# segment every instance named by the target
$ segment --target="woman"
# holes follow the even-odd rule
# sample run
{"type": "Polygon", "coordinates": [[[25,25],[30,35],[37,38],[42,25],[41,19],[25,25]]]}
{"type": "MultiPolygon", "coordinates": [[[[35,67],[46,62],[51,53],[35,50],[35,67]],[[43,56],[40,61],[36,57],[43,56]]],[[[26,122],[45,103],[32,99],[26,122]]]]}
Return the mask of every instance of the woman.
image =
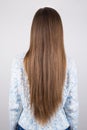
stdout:
{"type": "Polygon", "coordinates": [[[66,55],[64,47],[63,27],[61,18],[58,12],[54,9],[50,7],[45,7],[37,10],[33,19],[31,28],[30,41],[30,47],[28,51],[18,55],[15,57],[12,63],[11,70],[11,80],[9,96],[9,108],[10,126],[10,130],[77,130],[78,128],[79,103],[78,98],[78,82],[76,64],[74,60],[70,56],[66,55]]]}

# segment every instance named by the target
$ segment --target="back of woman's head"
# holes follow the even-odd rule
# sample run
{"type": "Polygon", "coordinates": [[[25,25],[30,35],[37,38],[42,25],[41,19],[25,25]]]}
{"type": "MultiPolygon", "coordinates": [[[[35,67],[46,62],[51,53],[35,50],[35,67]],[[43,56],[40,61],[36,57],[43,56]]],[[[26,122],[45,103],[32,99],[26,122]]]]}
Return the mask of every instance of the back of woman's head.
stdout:
{"type": "Polygon", "coordinates": [[[32,23],[30,37],[30,47],[24,58],[25,69],[27,73],[28,77],[30,93],[30,102],[31,108],[33,111],[34,116],[37,121],[41,124],[46,124],[57,111],[62,102],[62,96],[64,84],[65,77],[66,71],[66,57],[64,47],[63,32],[63,28],[61,18],[58,12],[54,9],[50,7],[46,7],[38,9],[34,16],[32,23]]]}

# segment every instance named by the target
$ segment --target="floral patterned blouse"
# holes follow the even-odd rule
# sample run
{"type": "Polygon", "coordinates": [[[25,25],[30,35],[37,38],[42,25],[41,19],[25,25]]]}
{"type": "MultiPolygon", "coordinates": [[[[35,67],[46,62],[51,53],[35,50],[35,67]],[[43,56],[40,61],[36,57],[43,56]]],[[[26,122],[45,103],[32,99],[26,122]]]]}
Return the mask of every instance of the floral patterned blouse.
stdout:
{"type": "Polygon", "coordinates": [[[27,52],[23,52],[19,54],[18,54],[13,58],[11,66],[11,77],[9,93],[9,103],[8,107],[9,113],[9,122],[10,130],[16,130],[17,124],[17,123],[23,128],[26,130],[64,130],[70,126],[70,130],[78,130],[78,125],[79,119],[78,121],[79,115],[79,109],[78,90],[78,80],[76,63],[74,59],[67,55],[67,69],[66,76],[64,84],[63,95],[63,101],[55,116],[53,117],[52,117],[51,121],[47,123],[44,127],[37,123],[35,119],[34,118],[32,111],[30,109],[29,98],[30,100],[29,89],[28,78],[24,68],[23,59],[26,53],[27,52]]]}

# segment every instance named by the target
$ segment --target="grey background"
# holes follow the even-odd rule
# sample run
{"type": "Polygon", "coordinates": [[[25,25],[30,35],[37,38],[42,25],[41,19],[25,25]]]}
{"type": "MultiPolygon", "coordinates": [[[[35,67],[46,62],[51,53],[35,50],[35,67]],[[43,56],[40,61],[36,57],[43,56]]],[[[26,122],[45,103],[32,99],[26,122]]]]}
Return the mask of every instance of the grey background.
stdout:
{"type": "Polygon", "coordinates": [[[0,129],[3,130],[9,130],[8,111],[8,97],[9,93],[10,77],[10,69],[12,60],[15,55],[19,53],[28,49],[29,45],[30,32],[30,28],[33,16],[37,9],[41,7],[48,6],[55,8],[60,14],[63,22],[64,32],[64,37],[66,52],[72,56],[75,60],[77,64],[78,75],[79,85],[79,95],[80,109],[79,130],[86,130],[87,128],[86,118],[87,114],[87,100],[86,102],[87,94],[87,81],[86,77],[87,71],[87,62],[86,58],[87,52],[86,53],[87,45],[87,7],[86,9],[87,1],[85,0],[57,0],[54,1],[50,0],[36,0],[38,1],[30,0],[0,0],[0,129]]]}

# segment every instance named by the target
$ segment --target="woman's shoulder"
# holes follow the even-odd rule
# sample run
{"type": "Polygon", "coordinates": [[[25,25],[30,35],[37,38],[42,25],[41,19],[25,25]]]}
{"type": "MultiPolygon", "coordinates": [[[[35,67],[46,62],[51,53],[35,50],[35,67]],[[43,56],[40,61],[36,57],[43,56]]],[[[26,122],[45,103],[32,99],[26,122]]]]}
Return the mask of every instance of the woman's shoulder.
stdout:
{"type": "Polygon", "coordinates": [[[13,59],[14,62],[15,60],[15,64],[16,63],[20,62],[19,63],[23,62],[24,57],[27,52],[25,51],[21,52],[20,52],[15,55],[13,59]]]}
{"type": "Polygon", "coordinates": [[[15,67],[16,69],[23,68],[23,60],[26,53],[26,51],[22,51],[24,52],[15,53],[17,54],[13,57],[11,67],[12,65],[11,69],[12,67],[12,71],[15,67]]]}
{"type": "Polygon", "coordinates": [[[73,69],[77,68],[76,61],[76,59],[72,56],[68,54],[66,55],[67,61],[67,67],[69,71],[73,69]]]}
{"type": "Polygon", "coordinates": [[[16,58],[18,60],[23,60],[24,57],[27,52],[25,51],[21,52],[20,52],[16,54],[14,58],[16,58]]]}
{"type": "Polygon", "coordinates": [[[70,89],[76,87],[76,86],[78,83],[78,71],[77,62],[75,58],[71,56],[68,55],[68,74],[67,72],[68,79],[69,83],[68,81],[70,88],[69,86],[70,89]]]}

